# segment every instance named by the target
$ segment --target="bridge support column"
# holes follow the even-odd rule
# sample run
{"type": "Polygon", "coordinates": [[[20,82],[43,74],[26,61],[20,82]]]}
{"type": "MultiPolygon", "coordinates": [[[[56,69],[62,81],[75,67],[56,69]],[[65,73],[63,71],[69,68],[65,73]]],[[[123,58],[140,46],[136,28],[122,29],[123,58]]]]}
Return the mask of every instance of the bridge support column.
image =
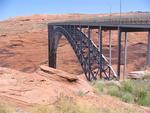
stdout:
{"type": "Polygon", "coordinates": [[[92,33],[93,35],[93,30],[91,28],[90,30],[90,40],[93,41],[93,36],[92,33]]]}
{"type": "Polygon", "coordinates": [[[102,59],[102,30],[101,25],[98,30],[98,49],[100,53],[99,56],[99,61],[100,65],[99,63],[100,72],[100,76],[103,76],[101,75],[102,71],[102,62],[103,64],[102,59]]]}
{"type": "Polygon", "coordinates": [[[126,73],[127,61],[127,47],[128,45],[127,44],[128,40],[127,42],[128,38],[127,32],[125,32],[125,38],[124,47],[125,45],[124,50],[124,79],[126,79],[126,73]]]}
{"type": "Polygon", "coordinates": [[[109,64],[111,67],[112,63],[112,34],[110,29],[109,31],[109,64]]]}
{"type": "Polygon", "coordinates": [[[76,26],[74,24],[73,28],[74,40],[76,37],[75,38],[76,31],[76,26]]]}
{"type": "MultiPolygon", "coordinates": [[[[81,37],[80,39],[80,45],[81,55],[82,53],[83,44],[82,41],[83,41],[81,37]]],[[[82,32],[82,26],[79,27],[80,32],[82,32]]]]}
{"type": "Polygon", "coordinates": [[[147,54],[147,64],[149,68],[150,66],[150,31],[149,29],[148,36],[148,41],[147,54]]]}
{"type": "Polygon", "coordinates": [[[90,56],[90,45],[91,33],[90,26],[88,26],[88,64],[89,68],[88,66],[89,71],[88,72],[88,76],[89,78],[88,77],[89,81],[91,77],[91,72],[90,74],[91,70],[91,66],[90,63],[91,65],[90,56]]]}
{"type": "Polygon", "coordinates": [[[121,33],[121,28],[118,28],[118,52],[117,50],[118,54],[118,59],[117,70],[118,80],[120,80],[120,71],[121,57],[121,37],[122,31],[121,33]]]}
{"type": "Polygon", "coordinates": [[[51,25],[52,26],[48,26],[48,63],[49,67],[57,68],[56,67],[56,54],[54,50],[54,46],[53,43],[54,45],[53,32],[53,26],[51,25]]]}

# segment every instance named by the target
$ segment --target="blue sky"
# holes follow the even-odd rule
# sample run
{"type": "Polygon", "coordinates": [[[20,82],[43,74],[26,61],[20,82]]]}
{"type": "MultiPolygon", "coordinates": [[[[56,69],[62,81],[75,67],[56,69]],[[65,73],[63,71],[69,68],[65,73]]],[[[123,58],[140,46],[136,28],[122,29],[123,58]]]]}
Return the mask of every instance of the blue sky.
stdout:
{"type": "MultiPolygon", "coordinates": [[[[2,20],[6,19],[10,17],[27,15],[38,14],[55,14],[74,13],[84,13],[89,14],[95,13],[93,14],[100,13],[109,13],[110,11],[110,6],[113,13],[114,12],[119,12],[120,7],[119,9],[120,0],[0,0],[0,20],[2,20]]],[[[150,11],[150,0],[122,0],[122,10],[123,12],[136,11],[150,11]]]]}

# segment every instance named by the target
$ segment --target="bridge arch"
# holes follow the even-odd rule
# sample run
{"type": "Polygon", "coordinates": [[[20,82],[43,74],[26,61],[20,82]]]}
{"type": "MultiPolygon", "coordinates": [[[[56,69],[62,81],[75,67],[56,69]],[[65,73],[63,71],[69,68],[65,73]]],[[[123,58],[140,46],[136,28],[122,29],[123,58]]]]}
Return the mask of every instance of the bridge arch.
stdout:
{"type": "Polygon", "coordinates": [[[60,39],[61,36],[64,35],[70,44],[74,51],[79,61],[83,71],[85,75],[87,80],[92,81],[90,80],[95,80],[99,77],[96,76],[100,76],[108,80],[114,78],[115,74],[111,67],[109,66],[107,61],[105,57],[102,55],[103,65],[103,69],[100,69],[100,63],[102,63],[102,61],[99,60],[100,56],[100,52],[99,51],[93,42],[83,33],[76,27],[78,26],[49,26],[49,31],[50,31],[48,35],[49,35],[49,56],[49,66],[55,68],[56,68],[56,58],[58,43],[60,39]],[[110,77],[110,73],[112,72],[112,78],[110,77]],[[105,76],[102,76],[102,72],[103,74],[105,76]],[[108,69],[108,74],[107,72],[108,69]]]}
{"type": "Polygon", "coordinates": [[[75,74],[79,75],[77,74],[83,74],[82,68],[79,59],[78,61],[78,57],[75,52],[73,48],[73,45],[70,44],[72,44],[70,40],[71,39],[70,36],[72,36],[65,30],[65,32],[66,32],[68,33],[65,33],[64,32],[61,27],[55,27],[53,33],[54,42],[53,40],[54,49],[54,52],[56,57],[55,61],[56,59],[56,66],[54,66],[58,69],[60,69],[69,73],[75,74]]]}

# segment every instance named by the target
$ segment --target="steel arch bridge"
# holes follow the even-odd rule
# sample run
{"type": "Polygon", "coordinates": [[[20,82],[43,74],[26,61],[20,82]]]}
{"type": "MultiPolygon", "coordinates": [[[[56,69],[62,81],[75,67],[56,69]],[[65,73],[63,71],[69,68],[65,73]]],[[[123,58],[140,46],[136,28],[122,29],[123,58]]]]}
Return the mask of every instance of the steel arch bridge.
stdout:
{"type": "Polygon", "coordinates": [[[85,21],[80,20],[76,21],[59,22],[53,23],[49,23],[48,26],[48,35],[49,59],[49,66],[55,68],[56,68],[56,55],[57,51],[58,43],[62,35],[64,35],[70,44],[74,51],[81,65],[83,71],[87,80],[91,81],[92,80],[96,80],[100,78],[103,78],[107,80],[111,80],[114,79],[119,80],[120,78],[121,53],[121,44],[122,32],[125,32],[125,50],[124,48],[125,54],[124,58],[125,66],[124,71],[126,71],[126,63],[127,55],[126,57],[127,49],[127,33],[130,32],[149,32],[148,41],[147,63],[150,67],[150,13],[146,14],[148,18],[144,19],[140,19],[144,17],[134,18],[135,16],[134,14],[132,18],[130,18],[125,17],[120,19],[116,17],[111,18],[111,20],[107,19],[106,17],[101,18],[97,21],[93,20],[85,21]],[[117,69],[117,73],[114,71],[111,65],[111,35],[111,30],[118,30],[118,52],[117,69]],[[107,59],[103,53],[102,40],[102,31],[104,30],[108,30],[110,31],[109,40],[110,38],[109,45],[109,56],[110,56],[109,60],[107,59]],[[93,29],[97,29],[98,31],[98,47],[95,45],[91,38],[91,30],[93,29]],[[84,33],[83,29],[87,29],[87,33],[84,33]]]}

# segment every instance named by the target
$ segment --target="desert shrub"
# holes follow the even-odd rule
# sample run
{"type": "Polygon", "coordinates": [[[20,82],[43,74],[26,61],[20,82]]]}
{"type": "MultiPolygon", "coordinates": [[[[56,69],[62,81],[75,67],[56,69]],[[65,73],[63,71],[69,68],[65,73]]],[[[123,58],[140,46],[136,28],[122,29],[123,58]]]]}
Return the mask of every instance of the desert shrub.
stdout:
{"type": "Polygon", "coordinates": [[[131,93],[127,92],[123,94],[121,98],[122,101],[129,103],[134,103],[134,97],[131,93]]]}
{"type": "Polygon", "coordinates": [[[62,94],[60,94],[60,95],[57,99],[57,100],[53,106],[35,106],[29,109],[28,110],[29,113],[78,113],[78,107],[74,99],[71,97],[66,96],[62,94]]]}
{"type": "Polygon", "coordinates": [[[77,110],[78,112],[78,107],[76,103],[72,97],[65,96],[62,94],[61,94],[57,101],[55,107],[56,105],[56,111],[58,111],[58,113],[78,113],[77,110]]]}
{"type": "Polygon", "coordinates": [[[132,93],[134,88],[133,89],[134,85],[133,87],[133,82],[129,80],[128,81],[124,81],[122,84],[121,90],[124,92],[127,92],[132,93]]]}
{"type": "Polygon", "coordinates": [[[10,107],[10,106],[4,104],[0,104],[0,113],[13,113],[15,111],[14,107],[10,107]]]}
{"type": "Polygon", "coordinates": [[[107,89],[109,90],[107,91],[109,95],[119,97],[121,96],[121,91],[120,93],[119,87],[115,86],[111,86],[107,89]]]}
{"type": "MultiPolygon", "coordinates": [[[[85,103],[84,104],[82,103],[78,103],[78,112],[75,113],[102,113],[101,110],[102,112],[103,108],[99,109],[101,108],[98,108],[95,106],[85,103]]],[[[105,112],[104,111],[104,113],[105,113],[105,112]]]]}
{"type": "Polygon", "coordinates": [[[94,80],[93,80],[89,83],[93,86],[98,82],[94,80]]]}
{"type": "Polygon", "coordinates": [[[150,80],[150,73],[147,72],[146,74],[145,72],[144,79],[150,80]]]}
{"type": "Polygon", "coordinates": [[[145,90],[149,92],[150,94],[150,84],[148,84],[145,86],[145,90]]]}
{"type": "Polygon", "coordinates": [[[102,82],[98,82],[94,84],[94,89],[95,89],[97,93],[99,93],[103,92],[104,88],[104,84],[102,82]]]}
{"type": "Polygon", "coordinates": [[[78,96],[83,97],[85,95],[83,91],[79,90],[77,93],[78,96]]]}
{"type": "Polygon", "coordinates": [[[137,94],[137,103],[140,105],[146,106],[150,106],[150,93],[143,89],[140,89],[137,94]]]}
{"type": "Polygon", "coordinates": [[[118,85],[113,82],[103,81],[93,82],[92,85],[93,85],[95,90],[97,91],[95,92],[102,92],[104,94],[108,94],[112,96],[118,97],[123,101],[129,103],[133,103],[145,106],[150,106],[150,84],[149,80],[127,80],[119,83],[121,84],[119,85],[118,85]]]}
{"type": "MultiPolygon", "coordinates": [[[[125,112],[132,113],[134,111],[136,113],[141,113],[136,110],[129,109],[125,109],[117,108],[119,109],[114,109],[107,107],[108,108],[101,107],[97,107],[89,103],[80,103],[75,100],[72,98],[67,96],[61,95],[58,99],[58,100],[55,104],[56,109],[54,109],[56,110],[52,112],[55,113],[121,113],[119,112],[123,113],[127,113],[125,112]]],[[[118,89],[114,91],[118,91],[119,88],[116,86],[112,86],[116,88],[113,88],[113,89],[117,88],[118,89]]]]}
{"type": "Polygon", "coordinates": [[[51,113],[52,111],[52,109],[48,106],[36,106],[32,108],[31,107],[28,111],[30,112],[28,113],[51,113]]]}
{"type": "Polygon", "coordinates": [[[91,103],[78,101],[74,99],[71,97],[66,96],[62,95],[59,97],[58,98],[57,102],[52,106],[54,107],[50,106],[37,106],[32,108],[32,110],[29,110],[28,113],[134,113],[132,112],[137,113],[141,113],[141,112],[143,113],[143,111],[137,110],[139,109],[129,108],[124,108],[120,107],[116,109],[112,107],[103,106],[99,106],[99,107],[95,105],[94,105],[91,103]]]}
{"type": "Polygon", "coordinates": [[[144,89],[140,89],[140,91],[138,93],[138,97],[141,98],[146,98],[147,94],[147,93],[144,89]]]}
{"type": "Polygon", "coordinates": [[[150,95],[149,95],[144,98],[139,98],[137,103],[140,105],[145,106],[150,106],[150,95]]]}

